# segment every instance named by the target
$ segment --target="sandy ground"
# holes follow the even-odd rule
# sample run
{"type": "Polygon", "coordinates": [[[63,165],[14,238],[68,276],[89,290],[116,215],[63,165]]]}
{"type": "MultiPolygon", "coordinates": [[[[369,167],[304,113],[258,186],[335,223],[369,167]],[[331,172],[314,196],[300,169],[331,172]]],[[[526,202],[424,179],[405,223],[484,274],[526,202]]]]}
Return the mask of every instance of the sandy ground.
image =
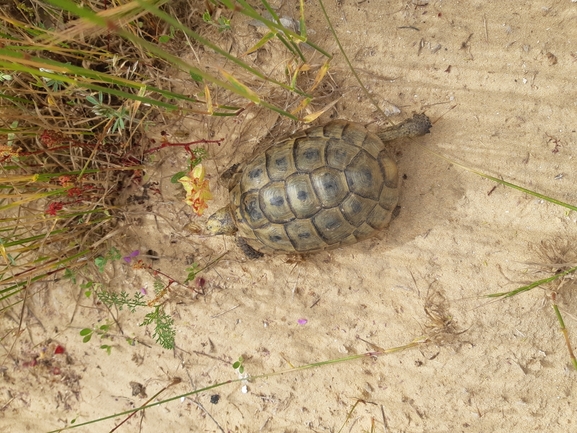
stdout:
{"type": "MultiPolygon", "coordinates": [[[[203,294],[175,286],[166,307],[175,320],[177,350],[165,351],[153,341],[150,330],[137,326],[144,313],[113,312],[123,332],[114,327],[113,338],[83,343],[78,330],[112,320],[104,307],[82,296],[83,289],[58,282],[44,295],[30,299],[22,333],[14,344],[12,336],[3,339],[0,390],[0,432],[43,432],[121,412],[142,405],[178,377],[182,381],[161,392],[155,402],[240,377],[231,364],[243,355],[245,372],[253,376],[285,371],[297,366],[401,346],[427,335],[435,338],[412,349],[229,384],[175,400],[139,413],[116,431],[127,432],[507,432],[552,431],[577,432],[574,371],[546,290],[539,288],[506,300],[490,301],[482,295],[510,290],[548,276],[547,260],[539,251],[543,242],[548,253],[566,241],[574,250],[577,215],[565,208],[496,184],[432,154],[430,150],[466,166],[576,205],[577,105],[577,3],[568,0],[499,2],[475,1],[326,1],[342,43],[370,91],[386,110],[396,106],[403,112],[394,121],[424,110],[435,123],[430,136],[392,144],[404,178],[400,213],[382,239],[316,255],[296,264],[282,256],[253,261],[245,259],[231,239],[196,234],[192,222],[202,225],[205,218],[192,218],[178,186],[170,183],[170,176],[184,167],[184,153],[165,152],[149,179],[159,182],[160,195],[152,195],[144,207],[133,209],[121,252],[154,250],[161,257],[151,265],[182,281],[191,262],[207,263],[225,252],[229,253],[204,275],[203,294]],[[147,397],[137,391],[131,382],[143,384],[147,397]],[[137,338],[138,344],[128,345],[123,337],[137,338]],[[98,347],[110,343],[111,355],[98,347]]],[[[206,119],[161,127],[187,130],[192,138],[223,137],[223,145],[209,148],[213,160],[206,163],[215,197],[209,212],[226,203],[226,189],[217,174],[249,154],[279,119],[254,106],[237,119],[206,119]]],[[[314,2],[306,7],[311,38],[336,55],[330,71],[336,84],[330,100],[341,98],[330,115],[368,123],[380,118],[347,69],[314,2]]],[[[120,261],[108,266],[102,280],[113,288],[131,291],[152,287],[152,277],[120,261]]],[[[576,345],[577,315],[575,284],[568,280],[556,298],[576,345]]],[[[242,21],[233,22],[240,36],[230,38],[231,52],[240,54],[259,39],[259,33],[242,21]]],[[[121,416],[73,430],[83,432],[109,431],[125,417],[121,416]]],[[[298,17],[298,10],[285,7],[282,14],[298,17]]],[[[1,327],[17,328],[7,315],[1,327]]],[[[251,59],[267,64],[266,52],[251,59]]]]}

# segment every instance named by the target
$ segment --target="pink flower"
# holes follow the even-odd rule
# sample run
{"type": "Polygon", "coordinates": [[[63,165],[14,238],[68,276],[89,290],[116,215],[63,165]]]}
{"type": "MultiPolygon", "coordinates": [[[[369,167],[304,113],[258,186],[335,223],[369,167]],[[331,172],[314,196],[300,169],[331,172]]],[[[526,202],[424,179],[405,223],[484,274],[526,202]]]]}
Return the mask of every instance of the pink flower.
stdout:
{"type": "Polygon", "coordinates": [[[127,256],[123,257],[123,259],[126,263],[130,263],[131,262],[133,258],[137,257],[139,254],[139,250],[134,250],[127,256]]]}

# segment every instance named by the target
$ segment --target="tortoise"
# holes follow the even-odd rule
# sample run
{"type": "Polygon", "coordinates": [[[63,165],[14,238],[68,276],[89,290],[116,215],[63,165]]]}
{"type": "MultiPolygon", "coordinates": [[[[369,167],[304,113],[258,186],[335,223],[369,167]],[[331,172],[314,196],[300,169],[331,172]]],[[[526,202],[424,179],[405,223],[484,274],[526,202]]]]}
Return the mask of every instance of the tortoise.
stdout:
{"type": "Polygon", "coordinates": [[[255,156],[232,175],[229,185],[230,203],[209,217],[206,228],[212,234],[237,235],[240,246],[249,257],[254,258],[267,254],[308,254],[352,244],[370,238],[388,226],[397,205],[399,190],[397,165],[389,155],[384,143],[400,137],[414,137],[428,134],[431,124],[426,114],[417,114],[395,126],[384,128],[375,133],[370,132],[361,124],[344,120],[337,120],[301,131],[273,145],[255,156]]]}

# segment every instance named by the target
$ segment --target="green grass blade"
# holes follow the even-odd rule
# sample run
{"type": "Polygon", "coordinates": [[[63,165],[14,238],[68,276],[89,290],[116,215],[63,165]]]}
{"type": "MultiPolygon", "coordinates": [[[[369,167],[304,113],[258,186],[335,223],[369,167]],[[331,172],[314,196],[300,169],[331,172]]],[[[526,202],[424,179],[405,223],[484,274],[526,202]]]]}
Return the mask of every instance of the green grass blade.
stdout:
{"type": "Polygon", "coordinates": [[[18,200],[16,200],[4,206],[0,206],[0,210],[4,210],[16,207],[42,198],[46,198],[51,196],[64,194],[68,190],[63,188],[59,188],[59,189],[51,191],[40,193],[34,194],[28,197],[18,200]]]}
{"type": "Polygon", "coordinates": [[[0,68],[12,71],[26,72],[33,75],[67,83],[76,86],[80,85],[96,91],[113,94],[122,98],[136,100],[149,104],[169,109],[177,109],[178,106],[135,94],[93,84],[97,82],[127,87],[137,90],[145,89],[151,92],[155,92],[167,98],[175,98],[195,103],[200,101],[173,92],[169,92],[152,86],[146,86],[140,83],[72,65],[52,60],[29,56],[28,54],[6,48],[0,48],[0,68]],[[42,69],[46,69],[63,74],[75,75],[72,77],[49,72],[42,69]]]}
{"type": "MultiPolygon", "coordinates": [[[[128,40],[134,44],[147,50],[151,53],[163,59],[185,71],[201,77],[217,86],[243,96],[236,87],[229,83],[221,80],[202,70],[169,53],[160,46],[145,40],[127,31],[121,29],[114,25],[110,20],[106,20],[94,13],[83,10],[82,17],[97,25],[104,26],[110,25],[120,36],[128,40]]],[[[72,3],[66,0],[48,0],[49,2],[65,9],[73,13],[77,13],[78,7],[72,3]]],[[[259,104],[294,120],[298,120],[296,117],[278,107],[272,104],[261,101],[259,104]]],[[[147,10],[149,5],[142,3],[142,6],[147,10]]],[[[162,16],[166,15],[157,11],[162,16]]]]}
{"type": "MultiPolygon", "coordinates": [[[[307,364],[297,367],[272,373],[267,373],[250,377],[251,380],[273,377],[306,370],[323,366],[347,362],[355,360],[364,359],[393,353],[416,347],[428,340],[417,339],[412,342],[405,345],[393,348],[353,355],[320,362],[307,364]]],[[[111,415],[81,423],[76,423],[63,428],[47,432],[50,433],[57,433],[69,430],[99,422],[131,414],[163,404],[188,397],[230,384],[243,382],[247,378],[238,378],[229,380],[211,385],[183,394],[146,404],[137,408],[131,409],[111,415]]]]}
{"type": "Polygon", "coordinates": [[[319,0],[319,3],[323,12],[324,17],[327,22],[340,51],[353,75],[363,90],[366,96],[381,114],[386,117],[380,106],[369,91],[366,88],[357,73],[349,59],[344,49],[341,44],[337,34],[327,13],[322,0],[319,0]]]}
{"type": "Polygon", "coordinates": [[[503,185],[520,191],[552,203],[569,209],[573,211],[577,211],[577,206],[572,205],[553,198],[525,188],[492,176],[479,172],[475,170],[470,170],[472,171],[480,176],[488,179],[503,185]]]}
{"type": "Polygon", "coordinates": [[[261,48],[268,42],[277,35],[274,32],[270,31],[264,35],[254,46],[248,49],[245,53],[246,54],[250,54],[256,51],[261,48]]]}
{"type": "MultiPolygon", "coordinates": [[[[301,61],[306,62],[306,59],[301,51],[298,46],[298,43],[293,42],[292,40],[288,41],[283,35],[278,32],[274,32],[274,33],[290,52],[299,57],[301,61]]],[[[261,0],[261,1],[273,19],[277,24],[283,26],[278,15],[266,0],[261,0]]],[[[305,36],[302,40],[306,40],[305,36]]],[[[301,33],[301,37],[303,37],[302,32],[301,33]]]]}
{"type": "Polygon", "coordinates": [[[479,171],[480,170],[473,169],[461,163],[455,161],[432,150],[426,147],[421,145],[421,147],[432,154],[450,163],[482,177],[503,185],[517,190],[536,197],[557,205],[564,207],[573,211],[577,211],[577,206],[569,204],[545,195],[525,188],[484,173],[479,171]]]}
{"type": "Polygon", "coordinates": [[[183,32],[192,38],[213,50],[252,74],[265,81],[272,83],[288,90],[294,91],[302,96],[309,96],[302,92],[292,89],[285,84],[277,81],[266,76],[259,71],[227,52],[182,24],[177,20],[154,6],[148,4],[142,0],[136,0],[142,7],[145,10],[157,16],[175,28],[183,32]]]}
{"type": "Polygon", "coordinates": [[[555,296],[552,296],[553,302],[552,306],[554,310],[556,316],[560,325],[560,330],[564,337],[568,350],[570,359],[573,366],[576,371],[577,369],[577,358],[576,358],[571,345],[568,328],[567,330],[563,319],[559,309],[555,301],[555,296]]]}
{"type": "Polygon", "coordinates": [[[490,298],[494,298],[499,297],[506,298],[511,297],[516,295],[530,290],[541,285],[554,281],[566,275],[577,271],[577,266],[570,269],[561,273],[556,274],[550,277],[536,281],[528,285],[520,287],[514,290],[507,292],[503,292],[486,295],[485,296],[490,298]]]}
{"type": "Polygon", "coordinates": [[[272,31],[276,30],[284,33],[287,37],[299,42],[308,42],[298,34],[276,22],[266,19],[261,15],[244,0],[237,0],[234,2],[231,0],[220,0],[226,7],[232,10],[235,10],[249,17],[259,21],[266,25],[272,31]],[[239,3],[243,8],[237,8],[239,3]]]}
{"type": "MultiPolygon", "coordinates": [[[[289,41],[281,34],[277,34],[277,37],[293,55],[297,56],[302,60],[300,61],[306,62],[304,55],[298,47],[298,45],[291,41],[289,41]]],[[[297,91],[294,87],[290,87],[296,92],[297,91]]],[[[303,96],[308,96],[304,94],[303,94],[303,96]]]]}
{"type": "MultiPolygon", "coordinates": [[[[16,281],[20,280],[23,278],[27,278],[27,275],[34,275],[34,273],[40,272],[40,275],[36,275],[29,279],[29,282],[32,283],[55,273],[61,270],[64,270],[66,266],[70,266],[70,263],[82,258],[88,257],[91,252],[91,249],[86,249],[80,252],[56,261],[46,263],[38,267],[29,269],[17,275],[6,278],[0,281],[0,284],[4,285],[5,284],[14,283],[11,287],[0,290],[0,293],[3,293],[14,288],[19,288],[19,291],[28,284],[28,281],[21,281],[16,283],[16,281]]],[[[15,293],[1,297],[0,296],[0,301],[6,299],[15,293]]]]}

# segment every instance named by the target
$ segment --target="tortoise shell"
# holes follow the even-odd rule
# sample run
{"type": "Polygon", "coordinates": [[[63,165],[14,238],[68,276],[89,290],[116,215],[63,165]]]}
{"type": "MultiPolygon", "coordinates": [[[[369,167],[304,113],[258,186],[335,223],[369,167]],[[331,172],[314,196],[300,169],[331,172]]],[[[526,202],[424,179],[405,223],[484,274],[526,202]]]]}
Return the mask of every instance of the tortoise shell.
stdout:
{"type": "Polygon", "coordinates": [[[399,185],[397,165],[391,158],[379,136],[370,132],[361,124],[340,120],[336,120],[322,126],[309,128],[272,146],[249,161],[231,187],[231,208],[239,235],[251,247],[261,253],[312,253],[355,243],[371,237],[388,225],[398,201],[399,185]]]}

